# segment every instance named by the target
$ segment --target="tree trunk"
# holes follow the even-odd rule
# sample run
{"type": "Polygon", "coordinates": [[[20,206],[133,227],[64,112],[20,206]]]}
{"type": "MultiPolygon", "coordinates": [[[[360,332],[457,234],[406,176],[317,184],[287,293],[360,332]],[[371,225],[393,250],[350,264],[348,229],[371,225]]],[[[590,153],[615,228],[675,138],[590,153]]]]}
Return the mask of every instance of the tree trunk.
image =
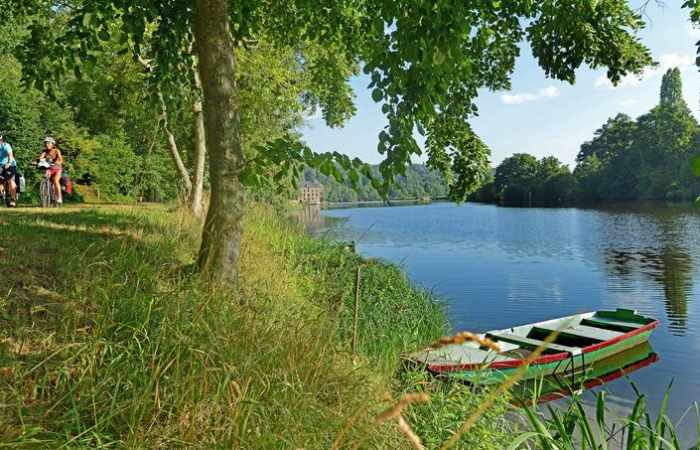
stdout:
{"type": "MultiPolygon", "coordinates": [[[[203,187],[205,166],[206,150],[205,130],[203,109],[201,100],[198,97],[193,106],[193,110],[195,117],[195,131],[194,135],[195,145],[195,162],[193,186],[191,197],[191,208],[195,217],[200,218],[203,216],[203,187]]],[[[201,96],[202,92],[201,79],[196,69],[194,74],[196,95],[201,96]]]]}
{"type": "Polygon", "coordinates": [[[158,97],[161,104],[163,125],[171,155],[174,161],[183,184],[186,196],[189,197],[192,190],[192,184],[189,175],[180,155],[175,138],[169,127],[167,112],[167,107],[162,93],[159,89],[158,93],[158,97]]]}
{"type": "Polygon", "coordinates": [[[244,164],[240,138],[240,118],[235,93],[236,86],[234,49],[230,26],[230,0],[196,0],[196,16],[195,39],[199,61],[198,68],[202,83],[204,103],[204,114],[207,146],[210,154],[211,201],[205,221],[198,262],[201,272],[217,281],[233,281],[237,273],[244,208],[244,192],[239,178],[244,164]]]}
{"type": "MultiPolygon", "coordinates": [[[[161,108],[161,118],[168,143],[168,147],[181,179],[186,196],[189,196],[192,190],[192,184],[189,175],[181,158],[174,136],[170,130],[168,118],[167,106],[162,92],[159,87],[156,87],[157,93],[161,108]]],[[[149,62],[140,55],[137,55],[138,60],[147,73],[153,70],[149,62]]]]}

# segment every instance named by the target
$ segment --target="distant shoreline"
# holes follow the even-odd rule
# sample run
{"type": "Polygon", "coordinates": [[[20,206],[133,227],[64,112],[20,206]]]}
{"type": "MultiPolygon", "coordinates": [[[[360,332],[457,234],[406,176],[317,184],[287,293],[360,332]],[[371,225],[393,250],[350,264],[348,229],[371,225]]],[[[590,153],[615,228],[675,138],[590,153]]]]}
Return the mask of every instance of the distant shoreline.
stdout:
{"type": "Polygon", "coordinates": [[[364,201],[340,202],[325,202],[319,205],[317,205],[324,209],[336,209],[340,208],[363,207],[390,206],[421,205],[425,205],[433,203],[437,201],[442,201],[442,199],[402,199],[400,200],[390,200],[386,201],[382,200],[364,201]]]}

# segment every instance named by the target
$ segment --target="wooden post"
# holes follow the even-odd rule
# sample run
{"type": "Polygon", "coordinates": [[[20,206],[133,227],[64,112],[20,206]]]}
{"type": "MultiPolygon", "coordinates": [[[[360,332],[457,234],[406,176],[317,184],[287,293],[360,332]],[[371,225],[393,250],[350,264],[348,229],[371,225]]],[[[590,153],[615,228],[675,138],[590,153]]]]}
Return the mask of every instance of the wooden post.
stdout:
{"type": "Polygon", "coordinates": [[[358,265],[356,274],[355,295],[354,315],[353,322],[352,348],[353,355],[355,355],[357,350],[357,332],[358,318],[360,295],[361,269],[361,265],[358,265]]]}

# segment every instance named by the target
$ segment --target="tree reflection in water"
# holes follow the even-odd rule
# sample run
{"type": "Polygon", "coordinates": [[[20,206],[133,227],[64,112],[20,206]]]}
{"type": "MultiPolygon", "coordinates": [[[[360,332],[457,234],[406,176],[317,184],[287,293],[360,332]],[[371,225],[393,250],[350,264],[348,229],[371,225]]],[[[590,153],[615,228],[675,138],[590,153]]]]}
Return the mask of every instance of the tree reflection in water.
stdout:
{"type": "Polygon", "coordinates": [[[608,249],[605,255],[605,262],[612,274],[624,278],[628,278],[638,273],[655,282],[663,288],[665,300],[665,308],[667,315],[669,328],[673,334],[683,335],[687,328],[688,300],[692,287],[692,280],[691,276],[692,266],[691,258],[688,253],[674,245],[669,244],[657,249],[653,248],[631,251],[615,249],[608,249]]]}

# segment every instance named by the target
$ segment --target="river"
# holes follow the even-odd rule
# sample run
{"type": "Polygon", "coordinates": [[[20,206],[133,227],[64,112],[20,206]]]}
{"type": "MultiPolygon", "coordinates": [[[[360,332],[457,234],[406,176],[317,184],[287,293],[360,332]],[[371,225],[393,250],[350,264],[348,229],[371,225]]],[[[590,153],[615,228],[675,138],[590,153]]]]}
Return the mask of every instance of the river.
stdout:
{"type": "MultiPolygon", "coordinates": [[[[652,336],[651,343],[659,361],[628,375],[648,397],[651,410],[659,409],[667,383],[674,379],[669,415],[677,421],[692,403],[700,399],[700,207],[639,206],[611,207],[600,209],[577,209],[507,208],[477,204],[435,203],[431,205],[323,210],[324,225],[315,231],[343,240],[355,240],[357,250],[362,256],[382,258],[401,265],[415,282],[444,299],[450,320],[455,330],[486,331],[599,309],[631,308],[662,321],[652,336]]],[[[630,382],[623,378],[604,385],[612,404],[623,412],[631,406],[634,395],[630,382]]],[[[680,426],[683,440],[689,443],[696,430],[693,411],[680,426]]]]}

